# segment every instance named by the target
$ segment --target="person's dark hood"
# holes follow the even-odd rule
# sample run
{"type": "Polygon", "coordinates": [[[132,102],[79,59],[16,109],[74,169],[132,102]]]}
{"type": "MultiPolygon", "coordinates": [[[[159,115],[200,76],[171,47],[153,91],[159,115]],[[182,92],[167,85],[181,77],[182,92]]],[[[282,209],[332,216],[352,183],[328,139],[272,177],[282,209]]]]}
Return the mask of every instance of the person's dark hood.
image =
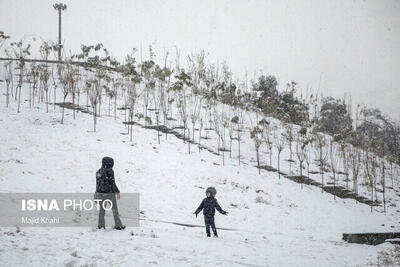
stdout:
{"type": "Polygon", "coordinates": [[[110,157],[104,157],[102,160],[102,168],[113,168],[114,162],[114,160],[110,157]]]}
{"type": "Polygon", "coordinates": [[[209,191],[211,196],[213,198],[214,198],[216,194],[216,189],[213,187],[208,187],[206,190],[206,195],[209,191]]]}

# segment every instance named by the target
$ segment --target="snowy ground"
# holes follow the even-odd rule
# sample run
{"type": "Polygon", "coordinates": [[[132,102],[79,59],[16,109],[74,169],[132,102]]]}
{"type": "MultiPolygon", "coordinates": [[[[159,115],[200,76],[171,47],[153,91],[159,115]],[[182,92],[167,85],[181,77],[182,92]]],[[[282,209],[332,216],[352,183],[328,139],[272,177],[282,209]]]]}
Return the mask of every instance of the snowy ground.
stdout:
{"type": "Polygon", "coordinates": [[[0,192],[93,192],[95,188],[95,172],[99,167],[103,156],[112,156],[116,163],[114,168],[118,185],[122,192],[140,192],[141,209],[144,214],[139,228],[128,228],[124,231],[98,230],[87,228],[22,228],[18,234],[14,228],[0,228],[0,265],[35,266],[79,266],[83,265],[106,266],[147,266],[151,265],[172,266],[238,265],[253,266],[363,266],[374,265],[378,251],[394,247],[389,244],[374,246],[348,244],[341,240],[342,232],[387,231],[400,230],[400,223],[394,212],[384,215],[378,208],[372,215],[369,206],[357,203],[353,200],[334,199],[329,193],[321,194],[320,189],[310,186],[300,189],[300,185],[283,178],[279,181],[276,174],[264,172],[259,176],[257,169],[249,165],[237,166],[237,160],[226,160],[226,166],[222,167],[222,158],[203,150],[200,154],[195,148],[193,154],[187,155],[187,145],[171,135],[159,145],[154,131],[134,126],[134,142],[130,142],[121,118],[116,121],[111,117],[104,116],[100,118],[97,133],[92,132],[92,116],[80,112],[74,121],[71,110],[66,110],[66,121],[64,125],[59,124],[61,109],[50,107],[50,112],[46,115],[44,104],[29,110],[28,102],[24,103],[21,113],[17,114],[15,102],[7,110],[3,96],[0,102],[0,192]],[[222,207],[229,212],[228,216],[216,215],[216,226],[238,229],[238,231],[219,231],[220,239],[206,239],[204,228],[193,228],[145,220],[159,220],[193,224],[203,224],[202,215],[197,218],[192,214],[204,196],[204,189],[209,186],[215,186],[218,191],[217,198],[222,207]]]}

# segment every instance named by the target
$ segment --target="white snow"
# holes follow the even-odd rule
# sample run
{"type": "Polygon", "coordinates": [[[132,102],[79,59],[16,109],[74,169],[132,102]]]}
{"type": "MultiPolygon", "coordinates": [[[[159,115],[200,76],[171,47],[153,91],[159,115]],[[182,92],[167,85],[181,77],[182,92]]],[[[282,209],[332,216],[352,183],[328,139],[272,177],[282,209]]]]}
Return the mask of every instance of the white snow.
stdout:
{"type": "MultiPolygon", "coordinates": [[[[306,185],[302,191],[300,185],[282,177],[279,181],[276,173],[264,171],[259,175],[254,163],[247,160],[254,155],[251,141],[247,140],[243,147],[244,161],[248,163],[238,166],[236,158],[229,159],[228,152],[225,156],[225,166],[221,166],[222,158],[193,146],[192,154],[187,154],[187,144],[173,136],[161,137],[161,144],[157,143],[156,131],[134,126],[133,142],[129,141],[126,127],[122,124],[123,110],[116,121],[104,112],[98,123],[97,132],[92,132],[92,115],[77,113],[77,119],[73,120],[71,110],[66,110],[65,124],[60,125],[61,108],[50,106],[50,113],[45,113],[45,104],[33,107],[30,111],[28,102],[23,103],[21,113],[17,113],[16,104],[12,101],[10,107],[6,108],[3,94],[0,101],[0,192],[93,192],[95,188],[95,172],[99,167],[103,156],[114,157],[116,182],[122,192],[140,192],[140,207],[144,214],[140,227],[120,231],[110,230],[112,223],[110,216],[106,222],[109,229],[104,231],[87,228],[22,228],[18,234],[14,228],[0,228],[0,262],[5,265],[22,266],[83,266],[147,266],[151,265],[172,266],[237,266],[366,266],[375,264],[378,251],[390,248],[391,244],[372,246],[345,243],[342,239],[342,232],[391,231],[400,229],[399,217],[395,207],[388,207],[389,212],[385,215],[379,207],[371,214],[369,206],[350,200],[336,199],[330,194],[321,192],[320,188],[306,185]],[[238,231],[219,230],[220,239],[206,238],[204,228],[193,228],[148,220],[157,220],[193,224],[204,224],[202,214],[197,218],[192,214],[203,198],[207,186],[215,186],[218,192],[217,198],[221,206],[229,212],[228,216],[216,215],[216,227],[234,228],[238,231]]],[[[283,164],[283,170],[287,171],[288,166],[283,164]]],[[[286,151],[281,158],[288,158],[286,151]]]]}

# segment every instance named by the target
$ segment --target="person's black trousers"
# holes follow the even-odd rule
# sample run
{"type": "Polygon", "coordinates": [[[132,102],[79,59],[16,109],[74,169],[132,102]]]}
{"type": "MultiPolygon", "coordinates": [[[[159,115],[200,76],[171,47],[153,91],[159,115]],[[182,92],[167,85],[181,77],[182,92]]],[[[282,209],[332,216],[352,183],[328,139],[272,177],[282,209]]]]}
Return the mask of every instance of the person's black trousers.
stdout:
{"type": "Polygon", "coordinates": [[[207,236],[210,236],[210,226],[215,236],[217,236],[217,233],[214,221],[214,216],[210,217],[206,216],[204,216],[206,229],[207,236]]]}
{"type": "Polygon", "coordinates": [[[112,206],[112,211],[114,219],[115,225],[115,227],[121,227],[122,225],[119,214],[118,209],[115,193],[96,193],[96,199],[100,199],[99,203],[100,207],[98,221],[98,228],[104,228],[105,226],[105,210],[103,206],[103,201],[108,200],[111,202],[112,206]]]}

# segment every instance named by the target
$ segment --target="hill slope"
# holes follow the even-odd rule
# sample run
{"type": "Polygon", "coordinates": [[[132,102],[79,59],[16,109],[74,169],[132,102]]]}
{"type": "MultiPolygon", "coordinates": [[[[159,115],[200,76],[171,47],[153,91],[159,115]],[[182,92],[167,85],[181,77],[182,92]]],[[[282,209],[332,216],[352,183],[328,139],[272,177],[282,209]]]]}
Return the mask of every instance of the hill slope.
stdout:
{"type": "Polygon", "coordinates": [[[187,155],[187,145],[172,135],[159,145],[154,131],[134,126],[134,142],[130,143],[125,126],[118,120],[105,116],[99,118],[98,132],[91,132],[92,116],[79,112],[75,121],[67,109],[65,125],[59,124],[60,109],[51,107],[49,113],[42,107],[27,111],[28,107],[24,105],[20,114],[13,105],[6,109],[2,98],[0,112],[1,135],[0,174],[1,192],[93,192],[95,188],[94,172],[98,169],[103,155],[115,158],[115,173],[117,183],[122,192],[139,192],[143,219],[139,228],[129,228],[124,231],[101,231],[85,228],[23,228],[21,233],[15,233],[15,229],[3,228],[0,239],[0,262],[21,265],[73,265],[96,264],[100,266],[137,265],[227,265],[268,266],[287,265],[322,266],[366,265],[375,261],[377,252],[392,245],[384,244],[376,247],[344,243],[341,239],[342,232],[379,231],[399,229],[399,224],[393,214],[383,215],[380,211],[370,214],[370,207],[352,200],[334,199],[331,194],[322,194],[317,187],[306,186],[301,190],[300,185],[286,179],[279,180],[273,173],[263,172],[259,176],[257,169],[250,165],[238,165],[232,160],[222,167],[221,158],[204,150],[187,155]],[[220,231],[220,239],[206,239],[204,229],[187,227],[153,221],[158,220],[191,224],[203,224],[202,217],[194,218],[193,212],[204,196],[204,189],[209,186],[215,186],[218,191],[217,198],[222,207],[229,212],[228,216],[216,215],[216,227],[234,228],[239,231],[220,231]]]}

